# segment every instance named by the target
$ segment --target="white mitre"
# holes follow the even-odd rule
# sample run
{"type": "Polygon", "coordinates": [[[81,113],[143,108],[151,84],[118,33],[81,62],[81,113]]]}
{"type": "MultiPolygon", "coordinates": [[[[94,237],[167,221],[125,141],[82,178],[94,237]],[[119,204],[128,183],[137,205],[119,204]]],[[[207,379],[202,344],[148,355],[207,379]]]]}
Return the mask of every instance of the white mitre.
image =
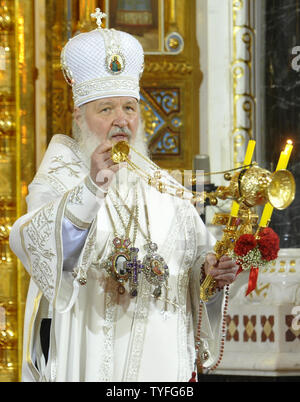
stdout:
{"type": "Polygon", "coordinates": [[[144,53],[141,44],[130,34],[112,29],[101,29],[101,20],[105,15],[96,8],[96,13],[90,15],[97,20],[98,28],[92,31],[86,33],[82,33],[70,39],[61,52],[61,65],[67,82],[72,86],[73,94],[74,106],[78,107],[88,102],[101,98],[117,96],[129,96],[140,100],[139,89],[139,81],[143,71],[144,61],[144,53]]]}

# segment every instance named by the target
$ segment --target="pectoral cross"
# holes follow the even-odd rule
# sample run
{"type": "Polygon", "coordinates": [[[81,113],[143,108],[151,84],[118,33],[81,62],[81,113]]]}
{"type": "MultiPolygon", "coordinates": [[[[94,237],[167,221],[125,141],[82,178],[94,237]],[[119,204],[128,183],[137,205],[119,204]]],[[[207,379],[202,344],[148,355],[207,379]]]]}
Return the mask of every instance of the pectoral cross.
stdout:
{"type": "Polygon", "coordinates": [[[100,8],[96,8],[96,12],[91,14],[91,17],[94,19],[96,19],[96,22],[98,26],[98,29],[101,29],[102,21],[102,19],[107,17],[107,14],[101,12],[100,8]]]}
{"type": "Polygon", "coordinates": [[[126,263],[127,272],[131,273],[130,274],[130,294],[132,297],[136,297],[138,293],[137,286],[138,288],[138,283],[139,275],[142,270],[143,266],[139,260],[138,259],[138,255],[139,249],[137,248],[132,248],[130,249],[131,257],[130,261],[126,263]]]}

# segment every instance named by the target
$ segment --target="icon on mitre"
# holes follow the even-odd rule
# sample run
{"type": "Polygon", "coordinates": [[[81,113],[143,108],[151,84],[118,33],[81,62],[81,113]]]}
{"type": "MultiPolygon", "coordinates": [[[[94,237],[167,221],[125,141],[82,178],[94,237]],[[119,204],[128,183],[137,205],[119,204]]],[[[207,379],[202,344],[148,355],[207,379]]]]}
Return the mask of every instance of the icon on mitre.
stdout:
{"type": "Polygon", "coordinates": [[[111,73],[116,74],[120,74],[124,69],[125,64],[124,61],[121,56],[117,54],[113,54],[109,59],[108,64],[108,68],[111,73]]]}

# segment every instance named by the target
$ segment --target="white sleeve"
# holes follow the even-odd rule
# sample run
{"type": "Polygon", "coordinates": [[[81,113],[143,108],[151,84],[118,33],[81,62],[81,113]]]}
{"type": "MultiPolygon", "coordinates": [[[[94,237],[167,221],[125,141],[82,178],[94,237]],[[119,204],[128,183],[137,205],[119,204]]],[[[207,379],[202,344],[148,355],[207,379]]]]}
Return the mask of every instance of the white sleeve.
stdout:
{"type": "Polygon", "coordinates": [[[66,218],[64,218],[62,224],[62,230],[63,252],[63,260],[64,258],[63,266],[63,270],[71,272],[76,264],[78,260],[87,238],[88,233],[88,229],[84,230],[85,229],[80,229],[75,226],[66,218]]]}

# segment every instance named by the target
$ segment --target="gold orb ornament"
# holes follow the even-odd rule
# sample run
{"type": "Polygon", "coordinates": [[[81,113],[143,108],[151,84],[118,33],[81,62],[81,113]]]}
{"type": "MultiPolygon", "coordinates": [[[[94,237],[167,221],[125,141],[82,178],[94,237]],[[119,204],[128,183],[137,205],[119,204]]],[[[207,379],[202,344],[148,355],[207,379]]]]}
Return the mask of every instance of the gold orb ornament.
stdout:
{"type": "Polygon", "coordinates": [[[246,206],[251,207],[258,205],[263,205],[269,202],[275,209],[284,209],[288,207],[294,199],[295,195],[295,181],[292,173],[286,170],[280,170],[273,173],[256,166],[240,173],[239,179],[239,188],[240,196],[246,206]]]}
{"type": "Polygon", "coordinates": [[[296,187],[295,180],[293,174],[287,170],[279,170],[272,174],[271,178],[272,178],[271,182],[267,189],[267,192],[269,201],[273,207],[279,210],[286,209],[293,201],[295,197],[296,187]]]}
{"type": "Polygon", "coordinates": [[[111,158],[114,163],[121,163],[127,161],[128,156],[130,151],[130,147],[127,141],[120,141],[113,145],[111,152],[111,158]]]}
{"type": "Polygon", "coordinates": [[[228,172],[227,171],[224,175],[224,179],[227,181],[230,181],[232,179],[232,175],[228,172]]]}
{"type": "Polygon", "coordinates": [[[215,196],[211,196],[210,195],[209,200],[211,206],[216,206],[218,203],[218,201],[216,197],[215,196]]]}

